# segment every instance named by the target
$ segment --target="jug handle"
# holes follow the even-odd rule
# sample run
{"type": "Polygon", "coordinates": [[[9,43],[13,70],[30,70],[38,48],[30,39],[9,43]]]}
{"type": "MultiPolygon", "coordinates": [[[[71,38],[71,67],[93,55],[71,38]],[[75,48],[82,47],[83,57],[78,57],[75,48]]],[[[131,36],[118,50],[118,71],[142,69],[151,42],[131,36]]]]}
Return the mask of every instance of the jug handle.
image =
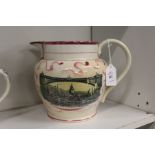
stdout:
{"type": "Polygon", "coordinates": [[[2,69],[0,69],[0,75],[1,73],[6,81],[6,87],[4,92],[0,97],[0,102],[7,96],[10,90],[11,85],[10,82],[8,74],[2,69]]]}
{"type": "MultiPolygon", "coordinates": [[[[125,53],[126,61],[126,65],[124,69],[120,75],[118,76],[117,80],[117,84],[123,79],[129,70],[131,65],[132,60],[130,51],[128,47],[122,42],[116,39],[107,39],[103,41],[99,44],[99,54],[100,56],[103,47],[107,45],[109,44],[107,43],[112,43],[116,44],[124,50],[121,50],[125,53]]],[[[111,91],[114,87],[115,86],[108,86],[105,90],[104,94],[103,95],[102,102],[104,102],[107,96],[111,91]]]]}

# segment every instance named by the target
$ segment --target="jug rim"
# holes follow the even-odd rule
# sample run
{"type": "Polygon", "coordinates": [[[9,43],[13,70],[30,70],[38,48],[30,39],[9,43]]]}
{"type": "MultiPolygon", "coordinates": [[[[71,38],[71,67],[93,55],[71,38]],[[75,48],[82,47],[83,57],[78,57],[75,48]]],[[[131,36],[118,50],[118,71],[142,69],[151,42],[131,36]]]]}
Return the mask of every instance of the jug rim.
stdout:
{"type": "Polygon", "coordinates": [[[32,41],[34,42],[30,42],[30,44],[37,44],[52,45],[95,45],[99,43],[95,41],[32,41]]]}

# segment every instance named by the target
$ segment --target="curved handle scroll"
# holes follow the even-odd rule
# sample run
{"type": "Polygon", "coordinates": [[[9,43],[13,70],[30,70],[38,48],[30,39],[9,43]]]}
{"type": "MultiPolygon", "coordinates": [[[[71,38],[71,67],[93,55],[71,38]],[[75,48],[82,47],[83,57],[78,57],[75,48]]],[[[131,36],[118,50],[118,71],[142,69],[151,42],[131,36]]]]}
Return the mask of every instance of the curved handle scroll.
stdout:
{"type": "Polygon", "coordinates": [[[4,92],[0,97],[0,102],[7,96],[10,90],[11,85],[10,82],[8,75],[3,69],[0,69],[0,75],[1,73],[6,81],[6,87],[4,92]]]}
{"type": "MultiPolygon", "coordinates": [[[[116,39],[108,39],[104,41],[99,44],[99,56],[101,53],[101,51],[103,47],[108,45],[108,43],[114,43],[116,44],[123,49],[124,54],[125,52],[126,62],[126,66],[124,70],[122,72],[117,79],[117,84],[123,79],[129,70],[131,65],[132,60],[130,51],[128,47],[122,42],[116,39]]],[[[105,99],[107,96],[111,91],[114,87],[115,86],[111,86],[107,87],[103,95],[103,101],[104,103],[105,99]]]]}

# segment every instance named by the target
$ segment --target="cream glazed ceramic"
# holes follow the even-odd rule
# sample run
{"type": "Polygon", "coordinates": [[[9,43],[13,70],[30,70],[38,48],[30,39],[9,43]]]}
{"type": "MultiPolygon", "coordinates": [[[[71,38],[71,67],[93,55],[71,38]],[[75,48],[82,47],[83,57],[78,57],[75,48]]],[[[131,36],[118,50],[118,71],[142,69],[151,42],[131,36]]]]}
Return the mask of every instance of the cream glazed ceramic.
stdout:
{"type": "Polygon", "coordinates": [[[106,97],[113,87],[106,87],[105,82],[105,71],[107,66],[105,61],[99,58],[101,53],[101,49],[109,43],[115,43],[121,47],[125,53],[127,59],[127,63],[125,68],[121,75],[118,77],[117,82],[118,84],[120,82],[129,70],[131,63],[131,57],[130,52],[128,48],[125,44],[118,40],[114,39],[108,39],[99,44],[95,42],[87,41],[80,42],[68,41],[42,42],[30,42],[37,47],[39,47],[42,53],[42,58],[39,63],[35,67],[35,84],[39,94],[47,110],[50,117],[60,120],[71,121],[75,121],[84,120],[92,117],[96,114],[97,108],[101,100],[104,101],[106,97]]]}
{"type": "Polygon", "coordinates": [[[0,97],[0,102],[4,100],[7,96],[10,90],[11,85],[10,82],[9,77],[7,72],[2,69],[0,69],[0,73],[4,78],[6,82],[6,86],[4,91],[2,95],[0,97]]]}

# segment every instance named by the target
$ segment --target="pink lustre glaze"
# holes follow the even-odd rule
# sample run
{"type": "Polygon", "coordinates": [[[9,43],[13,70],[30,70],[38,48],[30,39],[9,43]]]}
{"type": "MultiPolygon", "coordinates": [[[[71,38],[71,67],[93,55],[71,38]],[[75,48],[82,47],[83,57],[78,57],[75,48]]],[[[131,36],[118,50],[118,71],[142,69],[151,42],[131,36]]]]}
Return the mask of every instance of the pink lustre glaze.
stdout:
{"type": "Polygon", "coordinates": [[[81,44],[85,45],[89,44],[87,45],[94,44],[99,44],[97,42],[93,41],[37,41],[29,43],[32,44],[37,44],[52,45],[70,45],[68,44],[72,45],[77,44],[75,45],[81,44]]]}

